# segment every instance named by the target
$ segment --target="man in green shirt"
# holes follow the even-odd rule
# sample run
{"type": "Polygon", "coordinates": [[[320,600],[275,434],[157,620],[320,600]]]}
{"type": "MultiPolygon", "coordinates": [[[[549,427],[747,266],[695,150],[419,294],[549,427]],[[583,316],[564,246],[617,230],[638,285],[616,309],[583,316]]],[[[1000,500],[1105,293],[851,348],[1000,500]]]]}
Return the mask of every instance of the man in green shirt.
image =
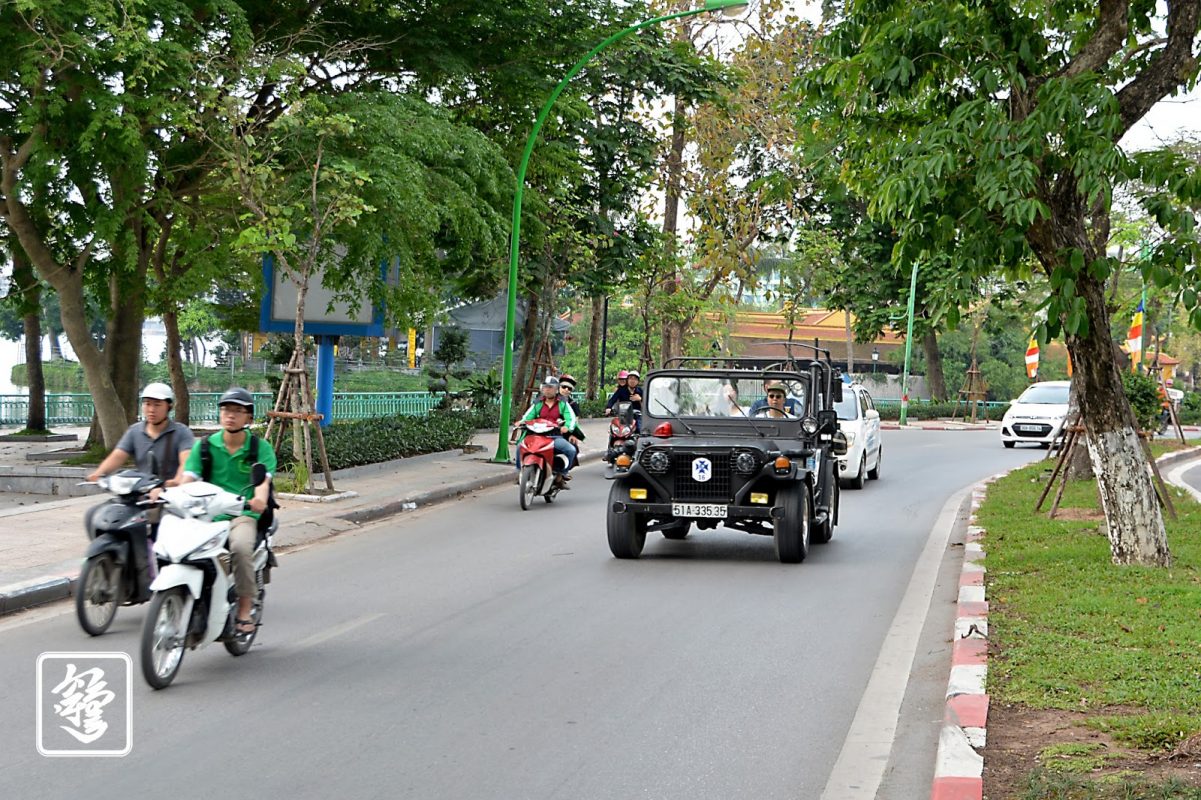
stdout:
{"type": "MultiPolygon", "coordinates": [[[[230,492],[242,494],[251,487],[251,467],[256,459],[252,458],[248,428],[253,420],[253,397],[245,388],[233,387],[223,394],[218,403],[221,430],[207,438],[207,448],[201,445],[192,449],[184,466],[183,483],[204,479],[230,492]],[[207,449],[211,462],[206,476],[202,454],[207,449]]],[[[253,489],[253,495],[248,502],[249,510],[231,520],[229,541],[238,605],[236,620],[238,634],[250,634],[255,628],[252,613],[257,588],[253,564],[253,552],[256,544],[258,519],[268,506],[272,478],[277,462],[273,449],[267,441],[259,439],[257,443],[257,461],[266,467],[268,479],[253,489]]]]}

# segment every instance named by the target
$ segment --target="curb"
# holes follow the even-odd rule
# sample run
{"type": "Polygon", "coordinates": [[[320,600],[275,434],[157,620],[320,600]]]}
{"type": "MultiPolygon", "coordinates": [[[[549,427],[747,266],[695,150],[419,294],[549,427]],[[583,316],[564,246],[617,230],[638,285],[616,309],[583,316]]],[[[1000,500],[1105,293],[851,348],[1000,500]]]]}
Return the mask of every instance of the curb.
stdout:
{"type": "MultiPolygon", "coordinates": [[[[378,505],[359,509],[334,517],[342,521],[360,524],[390,517],[425,506],[434,505],[478,490],[513,483],[513,473],[507,469],[502,469],[495,475],[483,479],[447,484],[436,489],[378,505]]],[[[72,597],[78,580],[77,575],[56,577],[48,576],[37,579],[35,583],[20,586],[10,591],[0,592],[0,617],[33,607],[72,597]]],[[[603,452],[599,450],[579,455],[577,466],[601,459],[603,452]]],[[[332,531],[312,541],[336,536],[342,531],[332,531]]]]}
{"type": "MultiPolygon", "coordinates": [[[[988,641],[988,604],[985,592],[984,550],[980,543],[986,531],[977,524],[976,512],[987,495],[987,486],[1008,473],[1000,473],[973,486],[970,513],[965,540],[963,565],[960,574],[955,627],[943,725],[940,732],[931,800],[982,800],[984,757],[989,699],[986,689],[988,641]]],[[[1155,461],[1162,468],[1201,456],[1201,446],[1166,454],[1155,461]]]]}
{"type": "Polygon", "coordinates": [[[980,542],[985,532],[976,522],[976,512],[987,495],[987,485],[1007,473],[1001,473],[972,486],[970,513],[964,547],[964,560],[959,579],[957,610],[952,649],[952,663],[945,700],[944,720],[939,738],[931,800],[982,800],[984,759],[981,752],[985,745],[989,697],[986,691],[988,635],[988,603],[985,597],[983,558],[985,554],[980,542]]]}
{"type": "MultiPolygon", "coordinates": [[[[337,515],[337,519],[358,524],[373,521],[449,500],[479,490],[512,483],[514,479],[513,473],[506,468],[497,475],[471,481],[445,485],[437,489],[379,505],[355,510],[342,515],[337,515]]],[[[577,466],[593,461],[601,459],[602,454],[599,450],[591,453],[582,454],[578,457],[577,466]]]]}

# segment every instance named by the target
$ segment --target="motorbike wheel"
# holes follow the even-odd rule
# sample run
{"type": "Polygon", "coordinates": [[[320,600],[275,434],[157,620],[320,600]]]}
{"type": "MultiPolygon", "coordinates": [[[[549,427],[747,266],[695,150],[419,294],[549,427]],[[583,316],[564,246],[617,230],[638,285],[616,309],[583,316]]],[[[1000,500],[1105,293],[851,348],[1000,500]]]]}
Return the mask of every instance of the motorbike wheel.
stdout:
{"type": "Polygon", "coordinates": [[[140,658],[143,676],[149,685],[156,690],[166,688],[174,679],[182,663],[188,622],[184,615],[186,604],[186,589],[182,586],[155,593],[150,602],[150,608],[143,627],[140,658]]]}
{"type": "Polygon", "coordinates": [[[123,588],[121,582],[121,569],[111,553],[102,553],[85,561],[75,592],[75,604],[78,620],[83,630],[91,636],[98,636],[104,633],[112,623],[118,607],[123,601],[123,588]]]}
{"type": "MultiPolygon", "coordinates": [[[[257,635],[257,631],[261,625],[265,594],[263,573],[260,569],[256,574],[257,594],[251,610],[251,618],[255,624],[254,632],[238,635],[235,627],[232,635],[225,639],[223,643],[227,651],[235,657],[246,654],[250,649],[257,635]]],[[[236,601],[231,614],[231,620],[236,618],[236,601]]]]}
{"type": "Polygon", "coordinates": [[[522,510],[528,510],[532,502],[538,491],[539,477],[539,469],[536,465],[530,464],[522,467],[520,475],[520,502],[522,510]]]}

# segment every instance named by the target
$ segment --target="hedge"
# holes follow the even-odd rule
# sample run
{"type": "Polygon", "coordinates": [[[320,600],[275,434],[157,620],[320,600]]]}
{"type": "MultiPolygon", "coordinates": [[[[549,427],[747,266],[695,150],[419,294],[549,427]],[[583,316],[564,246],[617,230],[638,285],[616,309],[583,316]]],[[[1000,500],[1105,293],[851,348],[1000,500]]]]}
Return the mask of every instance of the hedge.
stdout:
{"type": "MultiPolygon", "coordinates": [[[[323,430],[330,469],[336,470],[412,456],[461,448],[470,441],[477,429],[478,415],[458,412],[433,412],[426,416],[393,416],[334,423],[323,430]]],[[[285,436],[285,443],[278,454],[280,469],[290,468],[293,460],[290,436],[285,436]]]]}

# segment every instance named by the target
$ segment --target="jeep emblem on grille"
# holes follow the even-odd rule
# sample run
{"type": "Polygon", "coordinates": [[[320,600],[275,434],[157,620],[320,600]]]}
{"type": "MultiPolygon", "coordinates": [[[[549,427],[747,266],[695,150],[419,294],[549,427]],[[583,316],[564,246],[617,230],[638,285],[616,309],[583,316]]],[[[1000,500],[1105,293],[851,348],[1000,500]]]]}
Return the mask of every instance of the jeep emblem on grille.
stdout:
{"type": "Polygon", "coordinates": [[[695,458],[692,463],[692,479],[698,482],[706,482],[710,480],[712,476],[712,463],[708,458],[695,458]]]}

